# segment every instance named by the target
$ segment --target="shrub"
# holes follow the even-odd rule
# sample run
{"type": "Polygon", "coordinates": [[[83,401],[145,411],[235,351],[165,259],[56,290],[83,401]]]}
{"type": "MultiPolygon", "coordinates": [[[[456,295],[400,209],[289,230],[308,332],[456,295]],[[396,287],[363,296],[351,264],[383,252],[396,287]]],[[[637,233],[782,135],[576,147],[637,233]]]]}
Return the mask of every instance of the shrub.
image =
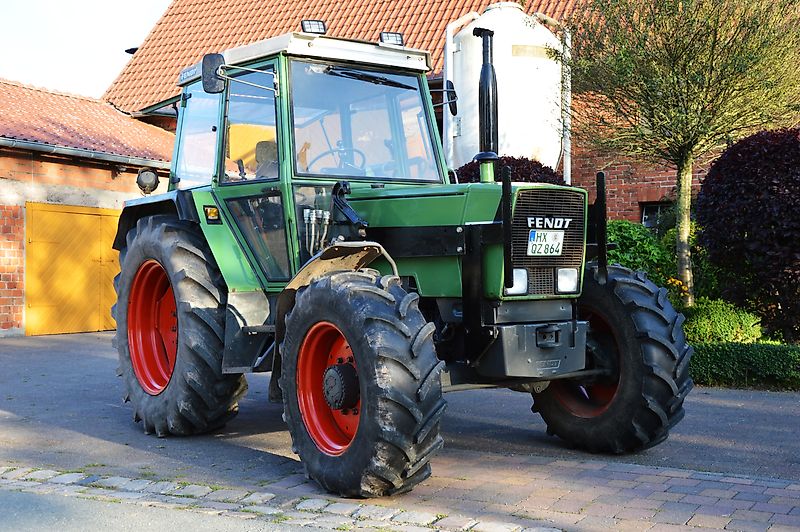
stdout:
{"type": "MultiPolygon", "coordinates": [[[[519,182],[526,182],[547,183],[561,185],[565,184],[562,177],[551,168],[543,165],[537,161],[525,158],[503,156],[495,165],[495,180],[499,181],[501,177],[501,169],[505,166],[509,166],[511,170],[512,181],[519,182]]],[[[460,183],[479,182],[480,178],[480,165],[477,161],[472,161],[459,168],[456,172],[460,183]]]]}
{"type": "MultiPolygon", "coordinates": [[[[719,268],[710,262],[707,250],[698,242],[698,235],[702,231],[695,221],[691,221],[689,240],[693,270],[694,293],[697,298],[703,297],[711,299],[719,299],[721,295],[719,287],[719,268]]],[[[663,231],[661,239],[662,245],[669,250],[673,261],[677,264],[676,248],[676,228],[672,227],[663,231]]]]}
{"type": "Polygon", "coordinates": [[[787,389],[796,390],[800,389],[800,346],[769,343],[742,344],[738,343],[713,343],[709,344],[694,344],[695,351],[690,363],[690,371],[695,384],[718,386],[749,387],[777,389],[787,389]]]}
{"type": "Polygon", "coordinates": [[[759,133],[746,138],[730,147],[714,162],[701,188],[697,203],[697,220],[703,228],[699,241],[708,252],[709,260],[720,268],[720,288],[724,298],[752,309],[762,316],[762,322],[772,334],[779,333],[788,341],[800,341],[800,215],[800,129],[786,129],[759,133]]]}
{"type": "Polygon", "coordinates": [[[698,298],[694,307],[688,308],[683,311],[686,317],[684,328],[689,343],[729,342],[744,343],[751,343],[757,341],[761,336],[760,318],[727,302],[716,299],[698,298]]]}
{"type": "Polygon", "coordinates": [[[640,270],[645,272],[654,283],[660,286],[667,286],[669,279],[674,276],[675,268],[675,261],[668,248],[664,246],[652,231],[640,224],[622,220],[613,220],[608,222],[608,242],[616,244],[616,248],[608,252],[608,259],[610,263],[616,263],[636,271],[640,270]]]}

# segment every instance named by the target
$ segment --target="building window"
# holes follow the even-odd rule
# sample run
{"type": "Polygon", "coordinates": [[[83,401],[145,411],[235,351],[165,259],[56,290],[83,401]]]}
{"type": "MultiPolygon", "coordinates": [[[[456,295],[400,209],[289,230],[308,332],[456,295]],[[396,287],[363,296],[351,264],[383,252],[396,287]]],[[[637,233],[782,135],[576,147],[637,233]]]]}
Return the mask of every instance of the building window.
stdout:
{"type": "Polygon", "coordinates": [[[656,226],[660,216],[671,208],[672,204],[669,202],[655,202],[651,203],[640,203],[641,215],[641,222],[645,227],[652,228],[656,226]]]}

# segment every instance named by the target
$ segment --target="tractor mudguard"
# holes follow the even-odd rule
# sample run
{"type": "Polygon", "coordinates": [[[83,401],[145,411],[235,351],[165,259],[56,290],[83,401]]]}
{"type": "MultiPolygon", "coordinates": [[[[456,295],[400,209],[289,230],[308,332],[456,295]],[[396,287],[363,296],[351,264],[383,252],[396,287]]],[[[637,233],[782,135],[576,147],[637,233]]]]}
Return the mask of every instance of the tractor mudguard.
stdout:
{"type": "MultiPolygon", "coordinates": [[[[280,347],[285,331],[285,316],[293,308],[297,291],[310,284],[313,280],[333,271],[354,271],[365,267],[373,262],[377,257],[383,257],[391,266],[397,276],[397,268],[394,261],[379,243],[368,241],[359,242],[340,242],[325,249],[310,259],[300,270],[288,284],[278,297],[277,310],[275,325],[275,353],[280,354],[280,347]]],[[[269,389],[269,398],[271,402],[282,402],[281,390],[278,385],[278,379],[281,373],[281,356],[274,356],[272,362],[272,373],[269,389]]]]}
{"type": "Polygon", "coordinates": [[[118,223],[118,229],[112,247],[119,251],[125,246],[126,237],[128,233],[136,224],[139,219],[148,216],[160,214],[172,214],[180,220],[198,223],[200,222],[192,197],[192,190],[175,190],[154,196],[146,196],[138,199],[126,201],[118,223]]]}

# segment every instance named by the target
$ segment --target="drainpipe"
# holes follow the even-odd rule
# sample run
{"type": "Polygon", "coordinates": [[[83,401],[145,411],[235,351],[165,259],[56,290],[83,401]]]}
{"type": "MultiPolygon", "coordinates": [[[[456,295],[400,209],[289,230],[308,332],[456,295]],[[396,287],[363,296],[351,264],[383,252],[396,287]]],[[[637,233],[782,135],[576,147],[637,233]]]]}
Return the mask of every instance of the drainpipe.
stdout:
{"type": "Polygon", "coordinates": [[[571,184],[571,69],[570,65],[572,41],[570,30],[557,20],[542,13],[536,13],[532,15],[541,23],[556,31],[561,31],[562,43],[562,104],[561,108],[562,130],[562,156],[561,156],[564,181],[567,185],[571,184]]]}
{"type": "Polygon", "coordinates": [[[125,165],[141,167],[147,167],[165,170],[169,170],[171,166],[169,162],[110,154],[91,150],[50,145],[41,143],[0,137],[0,147],[12,148],[48,154],[68,156],[94,160],[121,165],[125,165]]]}
{"type": "MultiPolygon", "coordinates": [[[[446,88],[448,80],[452,81],[453,73],[453,57],[456,50],[453,49],[455,32],[463,26],[481,17],[477,12],[470,12],[447,25],[444,50],[443,81],[443,88],[446,88]]],[[[455,117],[449,114],[445,106],[442,111],[443,123],[443,139],[446,161],[449,167],[453,168],[454,160],[454,154],[453,141],[455,130],[455,117]]]]}

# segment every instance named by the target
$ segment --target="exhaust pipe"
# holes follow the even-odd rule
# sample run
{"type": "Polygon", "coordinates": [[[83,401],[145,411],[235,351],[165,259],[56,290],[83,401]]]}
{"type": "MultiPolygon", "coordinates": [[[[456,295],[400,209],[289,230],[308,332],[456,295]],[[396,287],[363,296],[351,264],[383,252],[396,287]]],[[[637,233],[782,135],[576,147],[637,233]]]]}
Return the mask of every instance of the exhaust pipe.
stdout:
{"type": "Polygon", "coordinates": [[[485,28],[474,28],[473,35],[482,38],[483,61],[480,74],[479,87],[479,145],[480,153],[473,158],[481,163],[480,172],[480,182],[494,182],[494,163],[498,158],[497,152],[499,143],[498,136],[497,83],[493,62],[493,31],[485,28]]]}

